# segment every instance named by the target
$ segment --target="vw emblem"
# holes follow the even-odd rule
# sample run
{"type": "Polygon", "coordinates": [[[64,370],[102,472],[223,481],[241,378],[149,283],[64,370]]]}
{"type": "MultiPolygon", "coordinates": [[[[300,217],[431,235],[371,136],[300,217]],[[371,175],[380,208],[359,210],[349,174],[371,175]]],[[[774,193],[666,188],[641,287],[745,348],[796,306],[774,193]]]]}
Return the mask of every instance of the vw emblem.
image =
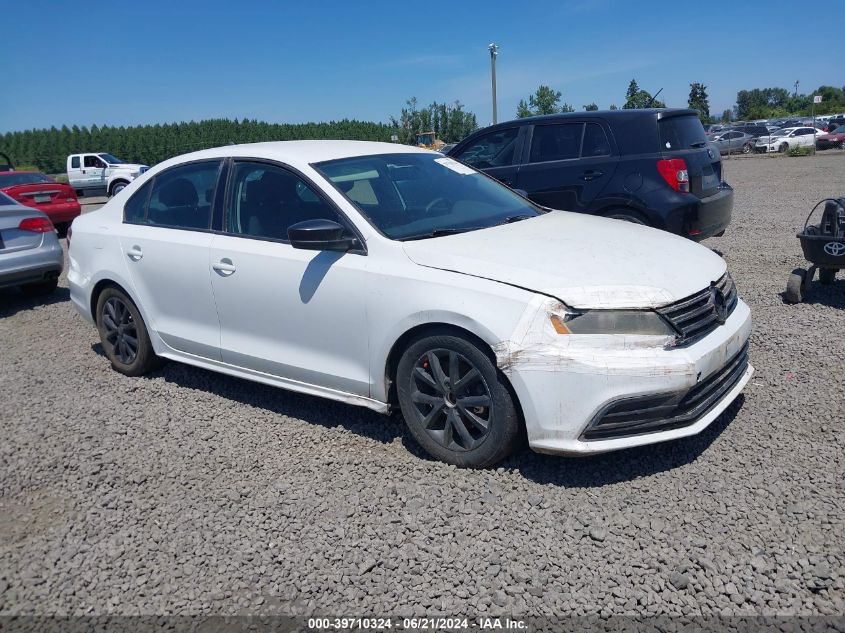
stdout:
{"type": "Polygon", "coordinates": [[[713,159],[715,157],[712,149],[708,149],[708,155],[710,159],[713,159]]]}
{"type": "Polygon", "coordinates": [[[845,243],[837,242],[829,242],[824,245],[824,251],[828,254],[832,256],[837,257],[845,255],[845,243]]]}
{"type": "Polygon", "coordinates": [[[711,299],[718,323],[723,324],[726,322],[728,314],[728,307],[724,295],[720,289],[719,290],[714,284],[711,288],[711,299]]]}

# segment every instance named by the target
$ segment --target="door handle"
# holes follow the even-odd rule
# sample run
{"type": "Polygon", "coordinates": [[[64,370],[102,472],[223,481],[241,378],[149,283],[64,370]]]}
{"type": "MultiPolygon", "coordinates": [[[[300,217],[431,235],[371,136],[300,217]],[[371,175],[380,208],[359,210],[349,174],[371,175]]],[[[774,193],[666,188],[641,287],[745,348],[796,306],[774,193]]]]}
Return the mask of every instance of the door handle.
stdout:
{"type": "Polygon", "coordinates": [[[236,267],[233,265],[232,261],[228,258],[224,258],[212,264],[212,268],[219,274],[224,277],[232,275],[236,271],[236,267]]]}
{"type": "Polygon", "coordinates": [[[587,170],[583,172],[580,176],[582,180],[588,181],[599,177],[603,175],[603,172],[596,170],[587,170]]]}
{"type": "Polygon", "coordinates": [[[129,258],[133,261],[138,261],[143,258],[143,253],[140,247],[134,244],[126,253],[129,258]]]}

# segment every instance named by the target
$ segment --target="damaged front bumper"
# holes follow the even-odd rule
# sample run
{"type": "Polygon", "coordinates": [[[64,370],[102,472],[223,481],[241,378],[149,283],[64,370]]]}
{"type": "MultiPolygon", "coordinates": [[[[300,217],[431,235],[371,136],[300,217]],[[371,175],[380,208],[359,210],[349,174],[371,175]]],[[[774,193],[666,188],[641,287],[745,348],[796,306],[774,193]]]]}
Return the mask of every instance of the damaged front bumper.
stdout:
{"type": "Polygon", "coordinates": [[[750,309],[740,300],[724,324],[694,344],[674,349],[650,345],[641,337],[614,335],[559,336],[553,337],[525,333],[538,331],[536,322],[528,324],[510,340],[494,346],[498,365],[511,381],[522,406],[531,448],[539,452],[559,454],[592,454],[649,444],[697,434],[715,420],[741,392],[753,373],[746,352],[751,329],[750,309]]]}

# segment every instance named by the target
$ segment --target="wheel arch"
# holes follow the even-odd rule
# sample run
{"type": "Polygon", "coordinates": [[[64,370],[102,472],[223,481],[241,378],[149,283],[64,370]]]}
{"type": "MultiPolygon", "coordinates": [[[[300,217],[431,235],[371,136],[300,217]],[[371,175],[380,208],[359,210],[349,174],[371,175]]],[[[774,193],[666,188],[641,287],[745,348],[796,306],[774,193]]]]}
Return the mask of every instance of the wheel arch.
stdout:
{"type": "Polygon", "coordinates": [[[398,397],[396,391],[396,373],[401,356],[412,342],[425,336],[433,334],[450,334],[465,338],[477,345],[480,350],[489,357],[493,364],[497,369],[500,379],[510,393],[517,411],[521,425],[525,430],[525,420],[520,400],[518,395],[507,375],[502,371],[497,362],[496,356],[490,344],[475,333],[462,326],[443,321],[418,324],[408,329],[399,336],[393,344],[385,360],[383,377],[388,403],[393,407],[398,407],[398,397]]]}
{"type": "Polygon", "coordinates": [[[126,178],[122,176],[118,176],[111,181],[108,186],[108,193],[111,197],[113,194],[114,187],[119,184],[123,184],[127,187],[131,181],[126,178]]]}

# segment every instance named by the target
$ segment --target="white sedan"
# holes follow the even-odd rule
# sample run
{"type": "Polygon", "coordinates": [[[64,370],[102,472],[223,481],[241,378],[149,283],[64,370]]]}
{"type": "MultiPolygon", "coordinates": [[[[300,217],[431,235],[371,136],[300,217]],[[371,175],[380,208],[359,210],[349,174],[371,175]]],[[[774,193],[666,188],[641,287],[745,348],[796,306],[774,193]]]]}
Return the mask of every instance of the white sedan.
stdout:
{"type": "Polygon", "coordinates": [[[97,326],[105,353],[116,371],[136,377],[168,359],[271,385],[387,412],[399,406],[412,435],[432,456],[460,466],[485,467],[500,461],[517,447],[524,434],[533,450],[551,453],[597,453],[697,434],[714,421],[738,395],[753,372],[746,355],[752,320],[721,259],[709,249],[665,232],[624,222],[541,208],[485,175],[436,152],[392,144],[345,141],[302,141],[230,146],[185,155],[157,165],[98,210],[75,219],[69,241],[71,298],[78,312],[97,326]]]}
{"type": "Polygon", "coordinates": [[[820,130],[810,127],[793,127],[780,129],[771,135],[758,138],[755,147],[755,151],[759,153],[772,152],[785,152],[792,148],[799,147],[815,147],[815,142],[816,136],[824,133],[820,130]]]}

